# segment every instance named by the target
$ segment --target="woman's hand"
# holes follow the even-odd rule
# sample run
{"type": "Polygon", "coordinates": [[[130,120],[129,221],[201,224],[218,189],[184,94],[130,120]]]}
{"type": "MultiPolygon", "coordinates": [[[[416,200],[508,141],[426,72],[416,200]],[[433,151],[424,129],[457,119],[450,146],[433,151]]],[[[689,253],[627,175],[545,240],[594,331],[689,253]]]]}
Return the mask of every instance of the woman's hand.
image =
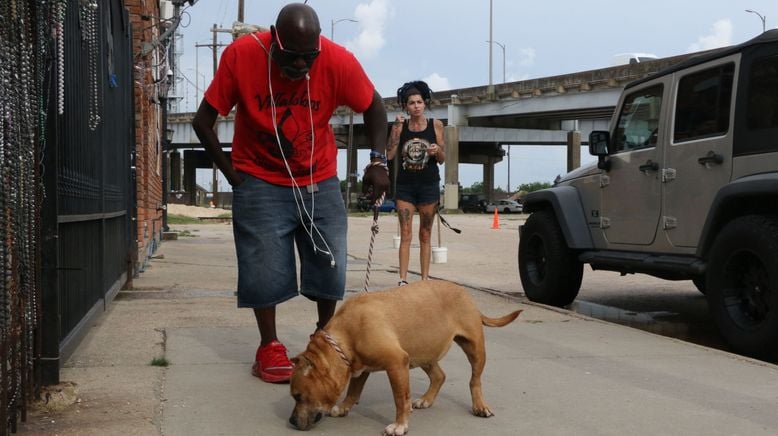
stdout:
{"type": "Polygon", "coordinates": [[[401,128],[404,122],[405,122],[405,118],[404,115],[400,114],[398,114],[394,122],[393,127],[401,128]]]}

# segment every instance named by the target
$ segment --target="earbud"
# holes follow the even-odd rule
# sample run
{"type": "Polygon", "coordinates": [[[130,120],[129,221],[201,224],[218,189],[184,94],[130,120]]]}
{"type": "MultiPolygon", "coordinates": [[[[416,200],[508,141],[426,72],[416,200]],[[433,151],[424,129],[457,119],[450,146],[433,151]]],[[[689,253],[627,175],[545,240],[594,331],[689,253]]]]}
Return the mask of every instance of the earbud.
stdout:
{"type": "Polygon", "coordinates": [[[310,80],[310,76],[309,73],[306,72],[305,77],[306,80],[310,80]]]}
{"type": "Polygon", "coordinates": [[[335,265],[335,261],[333,258],[330,262],[330,267],[333,268],[334,268],[336,264],[335,265]]]}

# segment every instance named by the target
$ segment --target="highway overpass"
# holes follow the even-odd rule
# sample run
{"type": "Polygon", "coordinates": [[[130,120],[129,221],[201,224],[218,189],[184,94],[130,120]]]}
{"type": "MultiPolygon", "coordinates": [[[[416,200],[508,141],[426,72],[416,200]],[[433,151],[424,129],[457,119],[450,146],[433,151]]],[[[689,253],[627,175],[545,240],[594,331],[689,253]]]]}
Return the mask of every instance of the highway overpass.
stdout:
{"type": "MultiPolygon", "coordinates": [[[[607,129],[621,91],[627,83],[645,77],[685,59],[692,55],[683,55],[644,62],[541,78],[484,86],[450,90],[436,91],[427,114],[444,122],[447,159],[444,180],[444,206],[456,209],[458,197],[458,163],[483,164],[483,186],[494,187],[494,165],[502,160],[504,154],[503,145],[567,145],[567,169],[571,170],[580,166],[580,145],[586,145],[589,131],[607,129]]],[[[174,113],[169,115],[169,128],[173,128],[171,181],[173,188],[181,175],[179,150],[185,149],[183,179],[184,191],[193,192],[195,167],[210,167],[210,161],[204,153],[191,126],[192,113],[174,113]]],[[[367,162],[357,163],[357,149],[370,149],[361,114],[351,114],[347,108],[340,108],[330,118],[339,148],[349,149],[348,172],[351,184],[356,183],[356,171],[367,162]],[[353,147],[348,146],[349,128],[353,128],[353,147]]],[[[217,134],[224,147],[230,147],[234,126],[234,115],[230,115],[217,121],[217,134]]],[[[401,110],[395,96],[383,99],[387,110],[387,122],[391,123],[401,110]]]]}

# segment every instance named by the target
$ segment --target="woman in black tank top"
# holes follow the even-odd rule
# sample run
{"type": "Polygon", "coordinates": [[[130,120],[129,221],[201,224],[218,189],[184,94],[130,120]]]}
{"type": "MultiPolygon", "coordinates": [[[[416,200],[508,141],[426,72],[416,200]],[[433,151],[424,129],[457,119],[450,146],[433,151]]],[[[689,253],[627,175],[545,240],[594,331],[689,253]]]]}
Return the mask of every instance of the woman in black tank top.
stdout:
{"type": "Polygon", "coordinates": [[[445,147],[443,139],[443,125],[441,121],[425,117],[424,111],[431,98],[431,91],[424,81],[407,82],[398,91],[398,100],[410,118],[398,115],[393,125],[387,152],[388,159],[394,159],[399,168],[396,182],[395,197],[401,236],[399,252],[400,277],[399,286],[406,285],[412,235],[412,223],[414,214],[418,212],[420,218],[419,235],[421,274],[422,281],[428,279],[431,254],[431,233],[435,215],[438,208],[440,192],[440,174],[438,166],[445,161],[445,147]]]}

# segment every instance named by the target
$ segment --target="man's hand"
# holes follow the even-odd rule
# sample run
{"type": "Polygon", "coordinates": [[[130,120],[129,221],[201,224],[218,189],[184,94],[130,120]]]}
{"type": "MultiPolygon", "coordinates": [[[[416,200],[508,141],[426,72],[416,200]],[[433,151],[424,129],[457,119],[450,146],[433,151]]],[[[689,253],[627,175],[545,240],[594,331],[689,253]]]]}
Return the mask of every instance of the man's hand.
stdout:
{"type": "Polygon", "coordinates": [[[390,183],[389,178],[388,169],[385,164],[374,164],[370,163],[366,168],[364,173],[362,189],[363,194],[369,194],[370,203],[375,203],[384,193],[388,191],[390,183]]]}

